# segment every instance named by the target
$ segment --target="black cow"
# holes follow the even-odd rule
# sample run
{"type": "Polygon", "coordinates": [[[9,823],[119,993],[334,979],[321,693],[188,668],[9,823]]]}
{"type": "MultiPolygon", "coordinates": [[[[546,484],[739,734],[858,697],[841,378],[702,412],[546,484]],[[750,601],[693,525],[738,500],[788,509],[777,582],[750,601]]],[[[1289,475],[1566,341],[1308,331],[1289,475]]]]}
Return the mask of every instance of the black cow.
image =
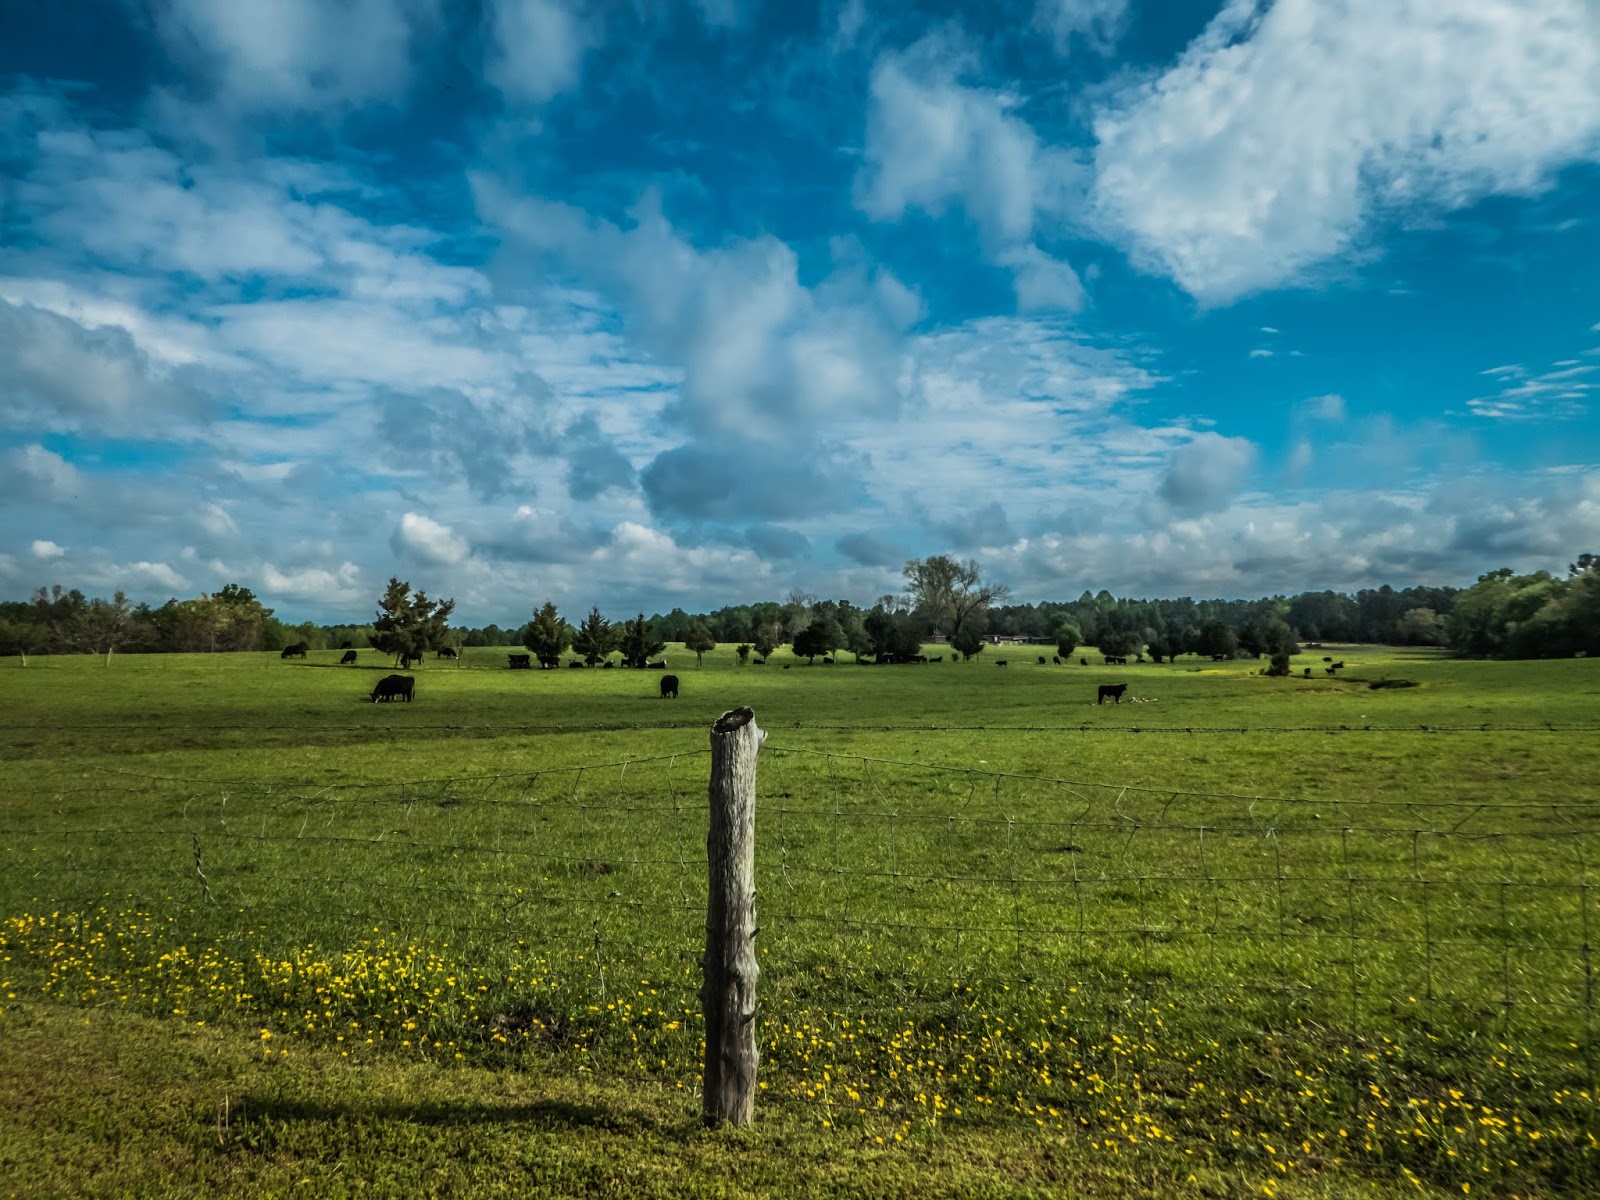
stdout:
{"type": "Polygon", "coordinates": [[[1120,704],[1120,700],[1127,688],[1127,683],[1115,685],[1099,685],[1098,691],[1097,705],[1102,703],[1108,696],[1113,698],[1115,704],[1120,704]]]}
{"type": "Polygon", "coordinates": [[[354,664],[357,660],[357,653],[354,649],[345,651],[340,660],[340,665],[354,664]]]}
{"type": "Polygon", "coordinates": [[[1056,656],[1052,656],[1054,665],[1062,665],[1062,658],[1058,655],[1056,656]]]}
{"type": "Polygon", "coordinates": [[[539,660],[541,669],[557,669],[560,665],[560,660],[558,656],[539,656],[539,660]]]}
{"type": "Polygon", "coordinates": [[[997,660],[994,664],[998,667],[1008,667],[1008,660],[997,660]]]}
{"type": "Polygon", "coordinates": [[[1311,678],[1311,668],[1307,666],[1304,670],[1304,678],[1311,678]]]}
{"type": "Polygon", "coordinates": [[[1080,658],[1080,665],[1087,667],[1087,658],[1080,658]]]}
{"type": "Polygon", "coordinates": [[[424,655],[420,652],[415,653],[403,652],[399,656],[399,665],[402,670],[408,669],[414,665],[422,663],[424,655]]]}
{"type": "Polygon", "coordinates": [[[664,670],[666,666],[665,660],[646,664],[648,669],[653,669],[664,670]]]}
{"type": "Polygon", "coordinates": [[[1045,656],[1037,656],[1037,665],[1047,665],[1047,660],[1045,656]]]}
{"type": "Polygon", "coordinates": [[[942,656],[935,656],[928,659],[928,663],[942,663],[944,657],[942,656]]]}
{"type": "Polygon", "coordinates": [[[782,669],[787,670],[791,669],[792,664],[784,664],[782,669]]]}
{"type": "Polygon", "coordinates": [[[293,657],[297,657],[304,659],[307,657],[308,647],[307,643],[301,642],[285,647],[280,654],[280,660],[286,660],[293,657]]]}
{"type": "Polygon", "coordinates": [[[508,669],[531,669],[532,656],[528,654],[508,654],[508,669]]]}
{"type": "Polygon", "coordinates": [[[572,660],[567,664],[569,669],[582,669],[587,665],[581,660],[572,660]]]}
{"type": "Polygon", "coordinates": [[[678,698],[679,684],[678,676],[669,674],[661,677],[660,682],[660,698],[678,698]]]}
{"type": "Polygon", "coordinates": [[[830,657],[824,657],[822,661],[823,665],[834,665],[834,659],[830,657]]]}
{"type": "Polygon", "coordinates": [[[762,658],[756,658],[751,661],[753,661],[753,665],[757,666],[766,665],[766,660],[762,658]]]}
{"type": "Polygon", "coordinates": [[[1337,670],[1345,668],[1345,663],[1342,661],[1332,663],[1332,669],[1337,670]]]}
{"type": "Polygon", "coordinates": [[[414,677],[392,674],[377,682],[371,695],[371,700],[375,703],[381,700],[386,702],[397,697],[402,698],[408,703],[413,699],[414,677]]]}
{"type": "Polygon", "coordinates": [[[612,669],[615,667],[615,663],[607,659],[602,665],[602,669],[612,669]]]}
{"type": "Polygon", "coordinates": [[[436,658],[449,659],[453,660],[458,658],[458,653],[454,648],[446,646],[440,649],[436,653],[436,658]]]}

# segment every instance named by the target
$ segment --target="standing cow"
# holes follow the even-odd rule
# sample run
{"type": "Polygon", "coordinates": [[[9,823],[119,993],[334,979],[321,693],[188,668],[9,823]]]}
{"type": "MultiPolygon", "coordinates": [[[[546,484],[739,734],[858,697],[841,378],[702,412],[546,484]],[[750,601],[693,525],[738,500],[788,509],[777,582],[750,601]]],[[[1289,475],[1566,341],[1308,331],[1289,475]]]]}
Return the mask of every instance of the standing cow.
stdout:
{"type": "Polygon", "coordinates": [[[340,660],[340,665],[347,665],[357,663],[357,652],[353,649],[345,651],[340,660]]]}
{"type": "Polygon", "coordinates": [[[660,682],[660,698],[667,698],[678,699],[679,681],[677,676],[669,674],[661,677],[660,682]]]}
{"type": "Polygon", "coordinates": [[[1109,695],[1118,705],[1127,688],[1127,683],[1115,685],[1099,685],[1098,690],[1097,705],[1102,704],[1109,695]]]}

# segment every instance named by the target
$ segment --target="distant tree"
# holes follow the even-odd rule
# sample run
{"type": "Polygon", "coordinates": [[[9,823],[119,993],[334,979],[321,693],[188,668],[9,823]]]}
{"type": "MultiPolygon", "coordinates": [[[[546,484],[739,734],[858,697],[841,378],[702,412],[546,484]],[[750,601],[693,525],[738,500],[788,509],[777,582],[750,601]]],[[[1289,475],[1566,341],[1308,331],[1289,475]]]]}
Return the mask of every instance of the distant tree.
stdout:
{"type": "Polygon", "coordinates": [[[901,607],[898,611],[876,606],[864,619],[864,629],[870,643],[870,651],[881,660],[894,661],[908,659],[920,652],[923,629],[915,617],[901,607]]]}
{"type": "Polygon", "coordinates": [[[104,653],[109,667],[113,651],[134,640],[136,633],[131,603],[123,592],[118,590],[111,600],[96,598],[90,601],[74,616],[70,625],[64,632],[67,641],[75,648],[86,653],[104,653]]]}
{"type": "Polygon", "coordinates": [[[572,649],[591,666],[603,660],[616,648],[617,636],[610,623],[595,605],[578,628],[572,639],[572,649]]]}
{"type": "Polygon", "coordinates": [[[542,664],[557,660],[572,642],[571,629],[560,616],[553,601],[547,600],[542,607],[534,611],[534,616],[523,632],[523,644],[542,664]]]}
{"type": "Polygon", "coordinates": [[[817,602],[816,597],[799,589],[791,589],[782,607],[780,620],[783,627],[783,640],[790,641],[810,622],[813,607],[817,602]]]}
{"type": "Polygon", "coordinates": [[[1161,663],[1164,659],[1175,658],[1177,654],[1174,643],[1170,637],[1164,633],[1155,633],[1153,637],[1147,639],[1146,652],[1154,662],[1161,663]]]}
{"type": "Polygon", "coordinates": [[[717,642],[704,624],[697,622],[689,628],[683,639],[685,648],[696,655],[697,669],[703,664],[703,653],[716,648],[717,642]]]}
{"type": "Polygon", "coordinates": [[[0,618],[0,653],[18,654],[22,666],[26,668],[29,653],[39,653],[49,645],[49,630],[44,626],[33,621],[15,617],[0,618]]]}
{"type": "Polygon", "coordinates": [[[966,622],[950,638],[950,646],[968,660],[981,654],[986,644],[981,629],[971,622],[966,622]]]}
{"type": "Polygon", "coordinates": [[[782,626],[776,622],[768,622],[757,627],[753,639],[757,655],[764,660],[768,659],[782,641],[782,626]]]}
{"type": "Polygon", "coordinates": [[[1130,631],[1106,631],[1101,634],[1097,647],[1103,655],[1121,657],[1137,653],[1141,644],[1138,636],[1130,631]]]}
{"type": "Polygon", "coordinates": [[[665,647],[665,642],[656,639],[645,617],[641,613],[634,619],[624,622],[618,645],[625,665],[637,668],[644,668],[651,658],[660,654],[665,647]]]}
{"type": "Polygon", "coordinates": [[[817,656],[830,656],[844,639],[843,633],[836,620],[828,617],[818,617],[810,622],[794,639],[793,652],[798,657],[805,657],[812,663],[817,656]]]}
{"type": "Polygon", "coordinates": [[[421,658],[426,651],[442,646],[448,629],[448,618],[455,608],[453,599],[432,601],[420,590],[412,594],[409,583],[392,576],[379,603],[379,610],[373,625],[372,646],[381,652],[393,655],[398,663],[404,657],[421,658]]]}
{"type": "Polygon", "coordinates": [[[873,653],[873,640],[866,627],[864,614],[856,611],[855,619],[843,627],[844,637],[844,647],[851,652],[855,660],[859,662],[864,656],[873,653]]]}
{"type": "Polygon", "coordinates": [[[1070,657],[1083,640],[1083,634],[1077,624],[1070,620],[1062,620],[1058,626],[1056,633],[1058,655],[1064,658],[1070,657]]]}
{"type": "Polygon", "coordinates": [[[984,580],[978,563],[974,560],[959,562],[942,554],[923,559],[907,561],[903,570],[909,596],[928,621],[947,634],[954,646],[956,636],[967,624],[980,621],[990,605],[1004,599],[1010,592],[1005,586],[984,580]]]}
{"type": "Polygon", "coordinates": [[[1429,608],[1416,608],[1405,611],[1396,626],[1396,632],[1405,645],[1440,646],[1447,644],[1448,637],[1444,622],[1436,612],[1429,608]]]}
{"type": "Polygon", "coordinates": [[[1569,575],[1575,577],[1583,574],[1600,564],[1600,557],[1590,553],[1583,553],[1578,555],[1575,562],[1569,565],[1569,575]]]}
{"type": "Polygon", "coordinates": [[[1215,618],[1204,622],[1199,627],[1194,638],[1193,647],[1195,652],[1203,655],[1232,657],[1236,653],[1239,644],[1237,635],[1226,622],[1215,618]]]}
{"type": "Polygon", "coordinates": [[[736,652],[739,664],[742,666],[747,665],[752,648],[751,643],[740,643],[736,648],[736,652]]]}

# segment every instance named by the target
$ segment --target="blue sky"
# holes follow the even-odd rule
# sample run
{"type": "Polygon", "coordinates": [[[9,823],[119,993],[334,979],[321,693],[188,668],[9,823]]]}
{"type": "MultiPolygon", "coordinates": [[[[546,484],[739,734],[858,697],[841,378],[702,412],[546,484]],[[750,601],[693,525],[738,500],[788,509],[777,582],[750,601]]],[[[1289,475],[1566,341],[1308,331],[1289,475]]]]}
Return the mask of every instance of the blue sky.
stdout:
{"type": "Polygon", "coordinates": [[[544,599],[621,614],[812,592],[865,602],[895,588],[908,555],[971,554],[1028,600],[1081,593],[1235,595],[1415,582],[1460,583],[1499,565],[1557,568],[1600,545],[1600,10],[1588,0],[1160,0],[1011,0],[978,5],[754,0],[356,0],[231,4],[205,0],[89,0],[75,5],[0,4],[0,594],[52,582],[161,600],[243,582],[289,614],[368,616],[389,573],[457,601],[463,620],[513,622],[544,599]]]}

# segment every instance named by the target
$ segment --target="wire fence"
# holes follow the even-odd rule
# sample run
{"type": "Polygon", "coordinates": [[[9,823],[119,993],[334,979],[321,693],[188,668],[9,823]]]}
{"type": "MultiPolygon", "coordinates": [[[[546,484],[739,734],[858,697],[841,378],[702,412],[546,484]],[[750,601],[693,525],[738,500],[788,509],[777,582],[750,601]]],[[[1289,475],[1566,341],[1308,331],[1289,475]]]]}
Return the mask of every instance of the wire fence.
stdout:
{"type": "MultiPolygon", "coordinates": [[[[1476,796],[1422,803],[1375,796],[1337,800],[1160,790],[768,745],[761,753],[756,854],[763,1068],[770,1095],[823,1110],[831,1124],[886,1122],[895,1133],[929,1122],[1003,1119],[1060,1130],[1210,1137],[1251,1110],[1257,1127],[1304,1132],[1305,1158],[1334,1155],[1324,1142],[1439,1167],[1480,1151],[1484,1115],[1518,1114],[1529,1161],[1562,1145],[1552,1107],[1592,1111],[1597,1078],[1594,941],[1600,808],[1575,798],[1507,804],[1476,796]]],[[[688,752],[595,765],[401,780],[286,784],[93,770],[69,787],[18,789],[0,820],[0,907],[11,976],[0,983],[76,1002],[246,1014],[275,1031],[449,1055],[527,1042],[582,1056],[591,1068],[642,1072],[695,1089],[706,903],[707,753],[688,752]]]]}

